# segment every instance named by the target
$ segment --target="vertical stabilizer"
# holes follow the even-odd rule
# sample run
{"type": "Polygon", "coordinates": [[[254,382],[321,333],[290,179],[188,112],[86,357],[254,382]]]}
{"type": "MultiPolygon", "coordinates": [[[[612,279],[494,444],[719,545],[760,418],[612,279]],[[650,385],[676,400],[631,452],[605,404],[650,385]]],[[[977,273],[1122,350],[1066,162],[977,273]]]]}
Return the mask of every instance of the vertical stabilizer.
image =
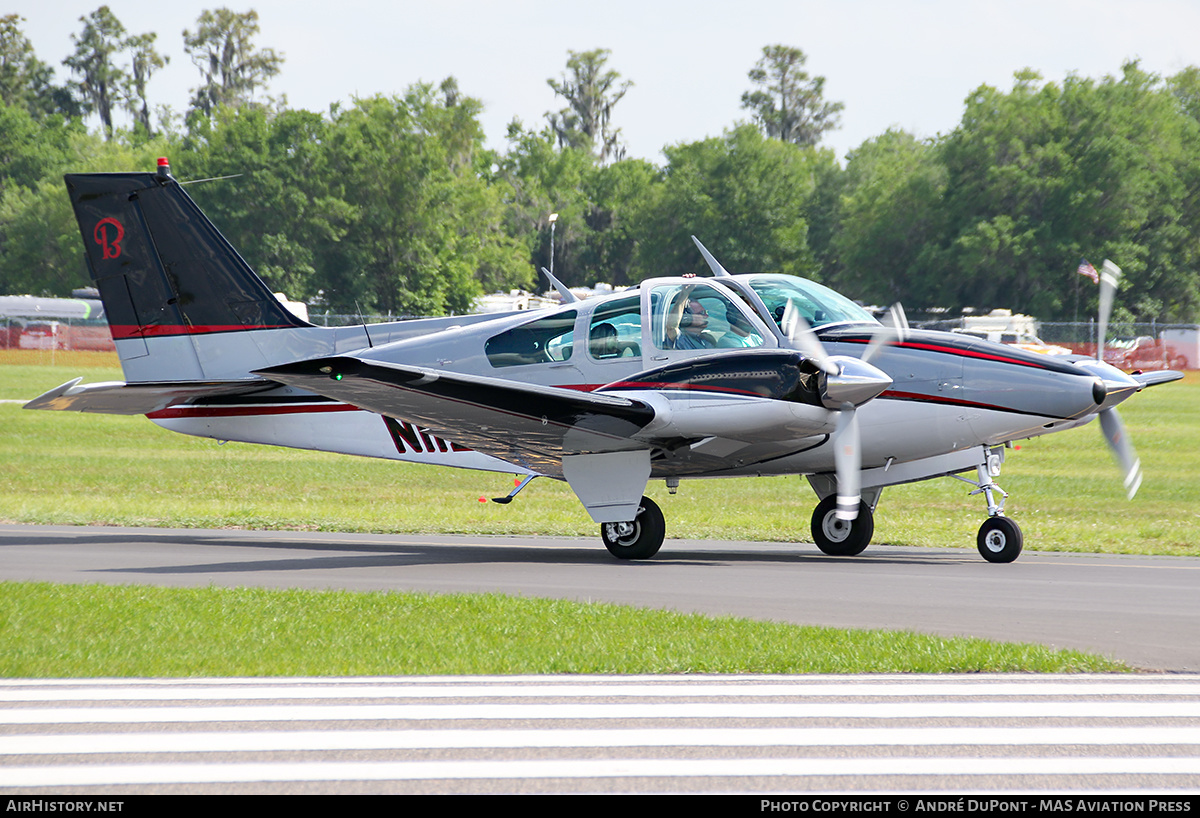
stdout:
{"type": "Polygon", "coordinates": [[[264,360],[254,334],[235,336],[229,334],[310,326],[285,309],[266,286],[161,164],[162,173],[67,174],[65,180],[84,242],[90,273],[98,288],[128,381],[173,381],[211,378],[218,367],[227,378],[230,357],[243,358],[247,374],[264,360]]]}

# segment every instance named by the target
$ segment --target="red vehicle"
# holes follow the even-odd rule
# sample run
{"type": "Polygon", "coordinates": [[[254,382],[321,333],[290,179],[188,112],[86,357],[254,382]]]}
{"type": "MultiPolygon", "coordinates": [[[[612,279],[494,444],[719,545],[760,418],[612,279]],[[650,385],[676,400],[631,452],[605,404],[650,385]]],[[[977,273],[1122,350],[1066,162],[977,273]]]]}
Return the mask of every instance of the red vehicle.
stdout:
{"type": "Polygon", "coordinates": [[[15,349],[64,349],[110,351],[115,348],[101,304],[98,300],[86,298],[62,299],[27,296],[0,296],[0,348],[15,349]]]}

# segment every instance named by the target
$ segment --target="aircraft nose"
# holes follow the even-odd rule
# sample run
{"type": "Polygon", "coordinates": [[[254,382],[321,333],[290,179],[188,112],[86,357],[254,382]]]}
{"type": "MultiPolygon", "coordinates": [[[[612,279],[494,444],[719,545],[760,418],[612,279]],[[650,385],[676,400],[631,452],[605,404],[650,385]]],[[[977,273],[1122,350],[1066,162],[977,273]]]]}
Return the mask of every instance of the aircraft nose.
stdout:
{"type": "Polygon", "coordinates": [[[829,359],[837,364],[838,373],[826,375],[824,388],[821,398],[824,405],[831,409],[842,408],[846,403],[857,407],[875,398],[892,385],[893,379],[878,368],[860,359],[848,356],[833,356],[829,359]]]}
{"type": "Polygon", "coordinates": [[[1092,388],[1092,398],[1101,412],[1119,404],[1143,387],[1139,382],[1124,372],[1106,363],[1094,360],[1075,361],[1076,366],[1097,377],[1092,388]]]}

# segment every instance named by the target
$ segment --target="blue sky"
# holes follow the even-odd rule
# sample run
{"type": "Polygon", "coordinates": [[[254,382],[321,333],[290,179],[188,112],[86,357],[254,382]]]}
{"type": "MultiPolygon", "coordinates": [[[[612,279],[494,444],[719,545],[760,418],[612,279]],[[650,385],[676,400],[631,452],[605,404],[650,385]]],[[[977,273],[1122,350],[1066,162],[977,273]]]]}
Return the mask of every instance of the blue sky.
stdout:
{"type": "MultiPolygon", "coordinates": [[[[623,0],[592,3],[540,0],[401,2],[259,0],[228,6],[235,11],[258,10],[261,30],[255,44],[284,52],[286,62],[268,93],[287,96],[289,106],[324,112],[332,102],[360,96],[401,93],[409,84],[456,76],[463,92],[484,101],[483,124],[491,146],[503,150],[506,125],[515,117],[540,129],[546,112],[564,107],[545,81],[564,72],[568,50],[611,49],[609,65],[635,84],[613,113],[630,155],[661,163],[663,145],[715,136],[746,116],[739,99],[750,86],[746,76],[766,45],[779,43],[804,49],[810,74],[826,76],[826,97],[845,104],[841,127],[823,142],[843,154],[893,126],[927,137],[949,131],[958,123],[967,94],[982,83],[1009,89],[1013,72],[1027,66],[1058,82],[1070,73],[1093,77],[1118,73],[1122,62],[1136,58],[1151,72],[1168,75],[1200,62],[1200,3],[1195,0],[1021,0],[982,2],[967,0],[742,0],[736,3],[693,0],[687,4],[623,0]]],[[[151,83],[151,104],[168,104],[181,114],[200,75],[183,51],[181,32],[215,2],[109,0],[108,5],[131,33],[157,32],[159,49],[172,61],[151,83]]],[[[41,60],[55,66],[59,83],[68,75],[60,61],[72,51],[71,35],[81,31],[80,18],[102,5],[95,0],[18,0],[7,7],[27,19],[23,25],[41,60]]]]}

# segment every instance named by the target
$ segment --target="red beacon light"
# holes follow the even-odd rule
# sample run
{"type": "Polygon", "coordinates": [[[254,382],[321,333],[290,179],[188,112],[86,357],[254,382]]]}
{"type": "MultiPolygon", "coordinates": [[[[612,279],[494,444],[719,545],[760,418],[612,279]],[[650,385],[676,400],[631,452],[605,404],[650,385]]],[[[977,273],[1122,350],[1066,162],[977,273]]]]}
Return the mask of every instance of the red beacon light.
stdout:
{"type": "Polygon", "coordinates": [[[157,161],[157,175],[162,178],[170,178],[170,167],[168,159],[165,157],[160,157],[157,161]]]}

